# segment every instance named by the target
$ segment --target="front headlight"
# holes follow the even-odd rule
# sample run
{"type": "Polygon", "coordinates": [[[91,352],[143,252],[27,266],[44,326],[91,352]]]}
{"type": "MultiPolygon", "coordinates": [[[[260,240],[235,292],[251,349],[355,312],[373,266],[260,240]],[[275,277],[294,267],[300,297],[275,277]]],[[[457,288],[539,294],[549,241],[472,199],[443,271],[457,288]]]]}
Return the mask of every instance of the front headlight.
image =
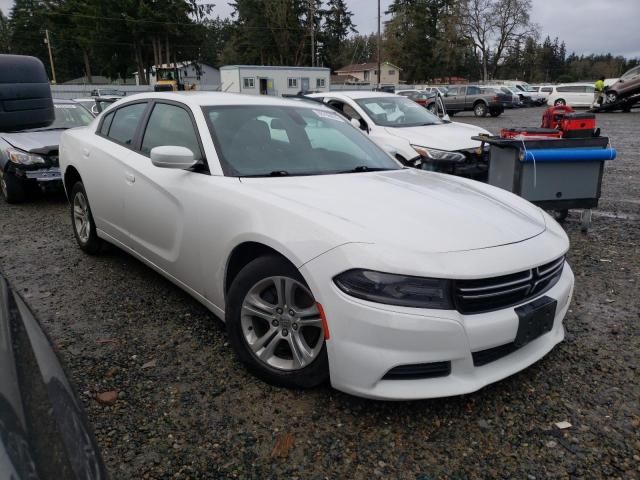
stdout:
{"type": "Polygon", "coordinates": [[[439,150],[427,147],[416,145],[411,145],[417,153],[424,157],[434,160],[447,161],[451,161],[460,162],[465,160],[465,157],[462,153],[449,151],[439,150]]]}
{"type": "Polygon", "coordinates": [[[12,148],[5,150],[10,161],[17,164],[26,165],[45,164],[46,162],[42,156],[28,153],[18,149],[12,148]]]}
{"type": "Polygon", "coordinates": [[[409,276],[359,269],[351,269],[334,277],[334,281],[340,290],[349,295],[373,302],[400,306],[435,309],[454,309],[451,297],[451,284],[450,280],[409,276]]]}

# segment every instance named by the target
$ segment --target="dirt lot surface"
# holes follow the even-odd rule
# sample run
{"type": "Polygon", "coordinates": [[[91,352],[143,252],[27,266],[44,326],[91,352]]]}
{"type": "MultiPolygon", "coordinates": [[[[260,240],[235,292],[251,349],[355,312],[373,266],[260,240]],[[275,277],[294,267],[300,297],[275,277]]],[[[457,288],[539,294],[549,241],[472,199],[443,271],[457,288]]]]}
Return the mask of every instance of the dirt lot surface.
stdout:
{"type": "MultiPolygon", "coordinates": [[[[75,246],[66,199],[51,195],[28,204],[12,206],[0,202],[0,269],[33,307],[59,349],[63,363],[84,404],[113,479],[165,478],[338,479],[348,478],[455,479],[640,478],[640,287],[640,113],[598,115],[598,122],[620,153],[606,168],[601,206],[587,235],[579,231],[578,212],[572,212],[565,226],[573,244],[568,258],[576,274],[575,297],[566,321],[567,339],[533,367],[471,395],[418,402],[375,402],[348,396],[326,386],[308,391],[281,390],[257,381],[241,367],[228,344],[223,324],[195,301],[148,268],[116,248],[96,258],[85,255],[75,246]],[[96,402],[96,394],[116,390],[120,396],[112,407],[96,402]],[[564,420],[572,425],[564,430],[554,425],[564,420]]],[[[538,125],[542,108],[509,111],[496,119],[458,115],[454,120],[478,124],[494,132],[505,126],[538,125]]]]}

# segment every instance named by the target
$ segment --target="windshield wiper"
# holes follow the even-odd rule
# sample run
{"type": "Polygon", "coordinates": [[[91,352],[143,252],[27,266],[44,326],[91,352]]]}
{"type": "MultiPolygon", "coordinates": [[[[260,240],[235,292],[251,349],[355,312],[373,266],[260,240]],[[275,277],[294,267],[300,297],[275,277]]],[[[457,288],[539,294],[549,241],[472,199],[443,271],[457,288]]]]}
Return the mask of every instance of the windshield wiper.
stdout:
{"type": "Polygon", "coordinates": [[[69,128],[70,127],[49,127],[47,128],[33,129],[28,131],[35,132],[51,131],[56,130],[65,130],[69,128]]]}
{"type": "Polygon", "coordinates": [[[244,175],[240,175],[240,177],[248,178],[253,177],[278,177],[289,176],[289,172],[284,170],[277,170],[268,173],[260,174],[244,175]]]}
{"type": "Polygon", "coordinates": [[[365,172],[384,171],[395,170],[395,169],[383,167],[371,167],[364,165],[360,165],[348,170],[346,170],[335,172],[338,173],[352,173],[365,172]]]}

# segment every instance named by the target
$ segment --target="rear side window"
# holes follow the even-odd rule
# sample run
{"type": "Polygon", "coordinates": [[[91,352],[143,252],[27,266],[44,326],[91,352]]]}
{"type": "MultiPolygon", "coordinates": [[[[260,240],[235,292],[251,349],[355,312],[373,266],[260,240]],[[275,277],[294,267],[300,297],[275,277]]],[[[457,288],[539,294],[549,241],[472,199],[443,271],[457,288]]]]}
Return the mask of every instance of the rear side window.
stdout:
{"type": "Polygon", "coordinates": [[[100,130],[100,134],[107,136],[112,122],[113,121],[114,113],[109,113],[111,114],[106,115],[102,123],[100,130]]]}
{"type": "Polygon", "coordinates": [[[552,87],[545,87],[541,88],[542,93],[543,92],[550,93],[554,90],[553,89],[552,87]]]}
{"type": "Polygon", "coordinates": [[[138,125],[147,105],[146,103],[139,103],[119,108],[114,113],[114,117],[109,128],[108,137],[116,141],[117,142],[128,146],[132,144],[135,133],[138,125]]]}
{"type": "Polygon", "coordinates": [[[149,119],[142,142],[141,152],[145,155],[149,155],[152,148],[159,146],[180,146],[185,147],[192,151],[196,160],[202,159],[202,155],[197,136],[193,123],[190,116],[186,110],[178,106],[166,104],[158,103],[154,107],[149,119]]]}
{"type": "Polygon", "coordinates": [[[586,87],[584,86],[577,86],[573,85],[571,86],[564,86],[558,87],[556,88],[557,92],[582,93],[583,93],[587,91],[586,87]]]}
{"type": "Polygon", "coordinates": [[[467,95],[477,95],[480,93],[480,89],[477,87],[467,87],[467,95]]]}

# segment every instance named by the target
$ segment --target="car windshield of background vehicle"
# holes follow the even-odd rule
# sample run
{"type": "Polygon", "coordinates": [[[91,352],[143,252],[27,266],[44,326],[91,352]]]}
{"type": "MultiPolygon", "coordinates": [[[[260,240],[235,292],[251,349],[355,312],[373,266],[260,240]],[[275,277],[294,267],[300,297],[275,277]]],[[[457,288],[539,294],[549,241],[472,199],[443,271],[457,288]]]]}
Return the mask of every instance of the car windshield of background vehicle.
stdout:
{"type": "Polygon", "coordinates": [[[55,120],[51,125],[45,128],[35,129],[29,131],[40,131],[64,129],[88,125],[94,118],[86,109],[79,104],[65,103],[54,103],[55,120]]]}
{"type": "Polygon", "coordinates": [[[378,97],[359,99],[355,102],[366,111],[376,125],[395,127],[408,127],[443,124],[442,120],[435,116],[422,106],[409,99],[397,96],[397,98],[391,97],[378,97]]]}
{"type": "Polygon", "coordinates": [[[401,169],[400,165],[342,117],[336,113],[323,109],[282,106],[246,106],[202,107],[217,148],[224,172],[227,176],[264,176],[317,175],[401,169]]]}

